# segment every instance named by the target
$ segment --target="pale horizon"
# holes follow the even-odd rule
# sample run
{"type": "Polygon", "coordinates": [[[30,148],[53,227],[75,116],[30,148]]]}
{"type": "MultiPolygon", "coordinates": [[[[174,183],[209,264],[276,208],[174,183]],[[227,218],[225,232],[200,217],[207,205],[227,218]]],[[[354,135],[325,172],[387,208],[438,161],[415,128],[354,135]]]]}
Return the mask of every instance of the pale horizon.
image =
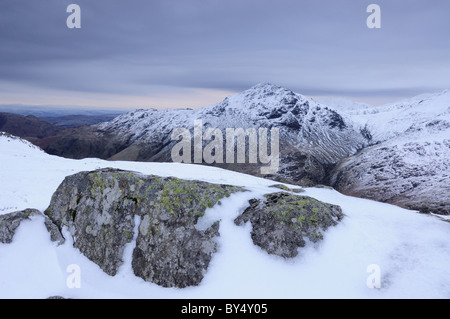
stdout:
{"type": "MultiPolygon", "coordinates": [[[[68,101],[66,97],[62,98],[58,95],[54,96],[48,96],[37,99],[40,103],[32,103],[35,101],[34,96],[17,100],[12,99],[0,100],[0,107],[13,106],[20,108],[49,108],[73,110],[112,111],[117,111],[126,112],[141,109],[156,109],[160,110],[171,109],[180,109],[187,108],[196,109],[215,105],[221,102],[227,97],[239,94],[240,92],[233,92],[213,90],[195,90],[197,91],[185,94],[149,97],[137,96],[119,96],[95,95],[88,98],[74,95],[73,99],[68,101]]],[[[305,95],[300,92],[293,92],[300,94],[318,101],[327,100],[346,100],[358,103],[367,104],[374,107],[397,102],[423,94],[429,94],[438,93],[442,91],[424,92],[415,95],[394,97],[376,97],[372,98],[364,97],[329,95],[305,95]]]]}

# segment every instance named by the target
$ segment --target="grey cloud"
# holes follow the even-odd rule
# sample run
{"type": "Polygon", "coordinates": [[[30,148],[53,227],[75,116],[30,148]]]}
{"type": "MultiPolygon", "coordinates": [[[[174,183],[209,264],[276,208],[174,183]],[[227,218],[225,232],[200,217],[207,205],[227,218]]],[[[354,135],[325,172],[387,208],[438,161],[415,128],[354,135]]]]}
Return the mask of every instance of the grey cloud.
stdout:
{"type": "Polygon", "coordinates": [[[0,80],[64,90],[137,94],[148,92],[152,86],[161,85],[177,87],[208,88],[239,91],[260,82],[268,81],[295,89],[304,94],[348,94],[357,95],[404,94],[422,89],[439,90],[450,86],[444,74],[449,74],[450,41],[447,34],[450,29],[450,5],[448,1],[388,0],[376,1],[382,7],[382,29],[370,30],[364,25],[368,14],[364,10],[370,2],[349,0],[327,1],[267,0],[225,1],[177,0],[128,1],[120,0],[41,0],[3,0],[0,4],[0,80]],[[82,10],[82,29],[70,30],[65,27],[67,5],[73,2],[79,4],[82,10]]]}

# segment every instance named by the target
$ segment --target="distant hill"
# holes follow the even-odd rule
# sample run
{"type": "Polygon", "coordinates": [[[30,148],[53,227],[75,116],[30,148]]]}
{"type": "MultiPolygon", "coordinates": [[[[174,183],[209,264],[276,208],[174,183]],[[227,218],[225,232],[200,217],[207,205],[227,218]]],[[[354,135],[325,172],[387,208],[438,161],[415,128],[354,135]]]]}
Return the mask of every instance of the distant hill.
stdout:
{"type": "Polygon", "coordinates": [[[93,125],[113,120],[118,114],[110,114],[108,115],[72,115],[60,116],[42,117],[38,117],[41,119],[49,123],[62,127],[66,128],[70,128],[88,125],[93,125]]]}
{"type": "Polygon", "coordinates": [[[6,113],[0,113],[0,131],[6,132],[15,136],[20,137],[38,146],[43,149],[45,149],[59,139],[59,135],[64,134],[65,129],[50,123],[39,118],[31,115],[26,116],[22,115],[6,113]]]}
{"type": "Polygon", "coordinates": [[[43,139],[50,136],[54,136],[58,134],[63,129],[36,117],[31,115],[24,116],[15,114],[5,113],[0,113],[0,131],[8,132],[13,135],[21,137],[28,140],[33,143],[39,139],[43,139]]]}
{"type": "MultiPolygon", "coordinates": [[[[38,146],[50,154],[64,154],[66,157],[79,159],[89,157],[109,158],[124,148],[114,140],[114,136],[106,135],[98,136],[96,126],[88,125],[73,127],[64,127],[53,124],[35,116],[29,115],[26,116],[22,115],[6,113],[0,113],[0,131],[6,132],[24,139],[38,146]]],[[[88,116],[84,116],[83,121],[87,121],[88,116]]]]}
{"type": "Polygon", "coordinates": [[[130,110],[110,109],[94,108],[62,106],[36,106],[32,105],[10,104],[0,104],[0,112],[5,113],[9,113],[21,115],[31,115],[42,118],[56,117],[73,116],[80,116],[78,115],[87,116],[110,116],[112,115],[117,116],[121,114],[125,113],[130,110]]]}

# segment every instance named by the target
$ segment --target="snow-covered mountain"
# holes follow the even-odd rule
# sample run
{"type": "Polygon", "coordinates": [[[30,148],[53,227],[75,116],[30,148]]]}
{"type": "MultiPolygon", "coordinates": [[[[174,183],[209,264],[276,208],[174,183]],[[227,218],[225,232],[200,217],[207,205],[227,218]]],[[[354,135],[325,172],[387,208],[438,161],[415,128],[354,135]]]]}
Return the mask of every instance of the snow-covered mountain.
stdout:
{"type": "Polygon", "coordinates": [[[109,276],[77,250],[67,234],[65,244],[59,245],[52,242],[40,216],[32,217],[22,222],[10,244],[0,244],[0,298],[44,298],[56,295],[74,298],[323,298],[450,298],[450,256],[449,223],[435,216],[420,214],[391,205],[347,196],[326,188],[306,188],[304,194],[325,202],[340,206],[345,217],[338,225],[328,230],[323,240],[317,245],[310,244],[299,250],[299,256],[289,260],[269,254],[253,244],[250,225],[236,226],[233,221],[249,204],[248,199],[277,191],[270,187],[273,181],[217,168],[197,165],[170,163],[116,162],[96,159],[72,160],[49,155],[28,143],[4,134],[0,138],[0,215],[30,207],[44,211],[48,206],[52,196],[65,177],[80,172],[110,167],[163,176],[169,176],[244,187],[249,191],[234,194],[206,212],[204,218],[210,222],[220,220],[218,249],[201,285],[182,289],[164,288],[132,275],[131,262],[132,243],[125,247],[124,263],[115,276],[109,276]],[[79,288],[68,285],[75,265],[81,270],[79,288]],[[378,274],[381,288],[375,288],[378,274]]]}
{"type": "MultiPolygon", "coordinates": [[[[311,99],[281,87],[267,83],[263,83],[255,86],[237,95],[228,97],[222,102],[212,106],[193,110],[139,110],[122,115],[111,121],[98,126],[97,136],[115,136],[122,143],[121,151],[110,158],[117,160],[171,161],[171,149],[177,141],[171,141],[171,133],[177,128],[185,128],[193,132],[194,120],[202,120],[203,131],[209,128],[217,128],[222,131],[224,136],[227,128],[239,129],[280,128],[280,168],[273,178],[303,185],[324,183],[327,168],[369,144],[368,136],[350,121],[345,119],[337,112],[311,99]]],[[[258,175],[259,165],[250,165],[245,165],[221,165],[226,168],[258,175]]]]}
{"type": "MultiPolygon", "coordinates": [[[[239,129],[279,128],[280,152],[278,171],[269,175],[262,173],[261,168],[268,165],[261,163],[249,163],[249,139],[245,140],[246,163],[226,163],[224,154],[224,163],[202,163],[253,175],[304,186],[323,184],[331,185],[343,193],[387,202],[422,211],[450,214],[450,194],[446,181],[449,174],[449,123],[450,91],[422,95],[401,101],[380,106],[373,106],[340,99],[314,100],[281,87],[264,82],[214,105],[198,109],[158,110],[138,110],[124,114],[107,123],[63,131],[59,135],[44,139],[47,153],[78,159],[92,157],[113,160],[172,162],[172,151],[179,140],[172,138],[172,133],[178,128],[185,128],[194,143],[194,124],[198,119],[202,124],[201,133],[205,134],[207,129],[218,128],[223,136],[223,154],[226,149],[226,128],[239,129]]],[[[195,146],[191,145],[191,161],[194,162],[195,146]]],[[[212,141],[211,137],[202,141],[203,148],[212,141]]]]}
{"type": "MultiPolygon", "coordinates": [[[[363,114],[372,113],[376,112],[374,107],[371,105],[366,103],[358,102],[343,98],[333,97],[335,98],[317,98],[316,101],[340,113],[340,114],[351,115],[363,114]]],[[[355,117],[355,120],[358,120],[358,117],[355,117]]]]}
{"type": "Polygon", "coordinates": [[[444,91],[432,94],[424,94],[411,98],[396,102],[374,107],[370,107],[363,104],[357,104],[361,107],[346,108],[348,107],[335,107],[342,113],[361,125],[367,125],[368,128],[372,135],[374,142],[382,142],[396,137],[408,131],[414,130],[415,126],[428,121],[443,118],[444,120],[448,117],[450,105],[450,90],[444,90],[444,91]]]}
{"type": "MultiPolygon", "coordinates": [[[[99,135],[104,136],[118,136],[124,146],[112,159],[163,161],[171,161],[170,150],[176,142],[171,140],[171,133],[177,126],[193,130],[195,120],[202,119],[204,128],[218,128],[225,134],[226,128],[276,127],[280,129],[280,169],[269,178],[301,185],[330,184],[344,193],[397,204],[409,208],[440,213],[450,213],[450,201],[446,200],[450,195],[446,181],[449,170],[449,125],[450,90],[432,94],[425,94],[398,102],[375,107],[365,104],[340,99],[317,101],[272,84],[263,83],[237,95],[229,97],[219,104],[195,110],[140,110],[122,115],[112,121],[99,126],[99,135]],[[445,197],[435,196],[436,192],[443,193],[445,197]]],[[[258,166],[248,165],[222,165],[218,166],[259,176],[258,166]]]]}
{"type": "Polygon", "coordinates": [[[368,143],[362,135],[355,132],[352,123],[345,122],[339,114],[331,109],[311,99],[281,87],[267,83],[263,83],[255,86],[237,95],[228,97],[221,103],[207,107],[194,110],[140,110],[124,114],[116,118],[112,121],[101,124],[99,128],[107,132],[112,130],[131,143],[138,142],[143,144],[156,140],[163,143],[167,142],[174,128],[181,127],[193,130],[194,120],[202,120],[204,129],[211,127],[223,130],[227,128],[264,128],[280,127],[283,143],[287,143],[296,148],[305,149],[322,163],[334,163],[343,156],[351,154],[368,143]]]}
{"type": "Polygon", "coordinates": [[[344,193],[397,204],[407,208],[430,212],[446,214],[450,214],[450,185],[449,181],[450,173],[450,91],[446,90],[440,93],[423,95],[403,101],[374,108],[377,112],[354,112],[349,114],[368,127],[376,145],[368,147],[353,156],[345,159],[336,166],[331,177],[331,184],[344,193]]]}

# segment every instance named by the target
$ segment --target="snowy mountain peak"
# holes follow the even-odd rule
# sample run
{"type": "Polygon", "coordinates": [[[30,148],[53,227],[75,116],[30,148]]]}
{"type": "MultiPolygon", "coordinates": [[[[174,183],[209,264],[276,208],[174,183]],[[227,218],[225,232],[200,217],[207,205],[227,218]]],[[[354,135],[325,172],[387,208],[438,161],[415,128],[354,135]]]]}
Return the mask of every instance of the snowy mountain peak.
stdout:
{"type": "Polygon", "coordinates": [[[268,82],[261,82],[263,83],[259,83],[253,86],[247,90],[245,91],[273,91],[281,89],[285,89],[284,88],[278,85],[268,82]]]}
{"type": "MultiPolygon", "coordinates": [[[[176,128],[184,128],[193,133],[195,120],[201,120],[203,128],[217,128],[225,135],[228,128],[240,129],[278,128],[281,140],[280,153],[282,166],[279,170],[280,178],[299,181],[304,178],[305,184],[322,182],[326,172],[322,165],[330,165],[356,152],[370,143],[370,134],[363,134],[361,129],[335,111],[311,99],[285,88],[269,83],[261,83],[239,94],[227,97],[220,103],[207,107],[190,110],[175,109],[162,111],[150,110],[131,112],[118,117],[112,121],[98,126],[98,136],[117,139],[114,148],[121,149],[110,158],[116,160],[171,161],[171,150],[176,142],[170,138],[176,128]]],[[[235,169],[248,173],[255,168],[247,165],[236,165],[235,169]]]]}
{"type": "Polygon", "coordinates": [[[295,105],[298,101],[305,102],[307,98],[288,89],[269,83],[260,83],[236,95],[228,97],[223,101],[211,107],[217,109],[248,109],[256,110],[256,112],[262,112],[282,107],[283,105],[291,106],[295,105]]]}
{"type": "Polygon", "coordinates": [[[291,97],[291,98],[295,97],[301,100],[307,99],[304,96],[294,92],[286,88],[266,82],[267,83],[262,83],[258,84],[243,92],[239,95],[247,99],[258,100],[268,99],[272,99],[277,98],[281,100],[284,98],[291,97]]]}
{"type": "Polygon", "coordinates": [[[288,91],[292,93],[292,91],[278,85],[273,84],[268,82],[264,82],[255,85],[252,87],[244,91],[243,94],[247,95],[250,94],[265,94],[270,96],[270,95],[279,93],[283,91],[288,91]]]}

